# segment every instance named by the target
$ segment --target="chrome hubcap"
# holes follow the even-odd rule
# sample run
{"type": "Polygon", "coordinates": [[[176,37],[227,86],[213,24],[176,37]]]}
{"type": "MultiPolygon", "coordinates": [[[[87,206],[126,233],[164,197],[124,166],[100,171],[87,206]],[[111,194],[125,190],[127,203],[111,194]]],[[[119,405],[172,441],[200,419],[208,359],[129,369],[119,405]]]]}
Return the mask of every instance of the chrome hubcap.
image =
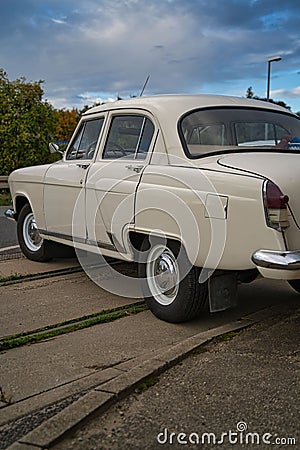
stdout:
{"type": "Polygon", "coordinates": [[[172,303],[175,299],[177,295],[179,282],[179,273],[178,266],[175,255],[171,251],[171,250],[162,245],[157,245],[149,252],[147,264],[147,274],[148,286],[152,295],[159,304],[166,306],[172,303]]]}
{"type": "Polygon", "coordinates": [[[29,213],[26,217],[24,221],[23,228],[23,233],[24,241],[26,245],[29,250],[34,252],[39,250],[41,248],[43,241],[42,237],[40,236],[39,231],[36,224],[33,213],[29,213]]]}
{"type": "Polygon", "coordinates": [[[156,276],[156,281],[157,285],[161,292],[167,295],[172,295],[172,294],[176,288],[176,284],[177,278],[176,268],[173,260],[168,253],[162,253],[159,257],[155,262],[154,273],[155,278],[156,276]]]}

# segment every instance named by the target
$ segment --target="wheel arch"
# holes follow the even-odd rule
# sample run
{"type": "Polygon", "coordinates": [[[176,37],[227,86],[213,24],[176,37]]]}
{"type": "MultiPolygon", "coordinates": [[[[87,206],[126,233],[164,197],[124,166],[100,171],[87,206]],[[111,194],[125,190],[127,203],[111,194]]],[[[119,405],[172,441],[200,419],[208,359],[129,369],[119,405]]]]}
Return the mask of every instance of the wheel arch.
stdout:
{"type": "Polygon", "coordinates": [[[133,249],[139,251],[145,238],[149,239],[151,235],[155,236],[158,239],[164,239],[168,242],[171,242],[179,246],[183,245],[184,247],[184,242],[181,241],[178,237],[170,236],[155,234],[150,232],[146,232],[130,231],[128,235],[130,244],[133,249]]]}
{"type": "Polygon", "coordinates": [[[17,195],[15,198],[14,204],[15,212],[15,219],[17,222],[20,212],[25,204],[29,204],[31,208],[31,205],[29,199],[24,195],[17,195]]]}

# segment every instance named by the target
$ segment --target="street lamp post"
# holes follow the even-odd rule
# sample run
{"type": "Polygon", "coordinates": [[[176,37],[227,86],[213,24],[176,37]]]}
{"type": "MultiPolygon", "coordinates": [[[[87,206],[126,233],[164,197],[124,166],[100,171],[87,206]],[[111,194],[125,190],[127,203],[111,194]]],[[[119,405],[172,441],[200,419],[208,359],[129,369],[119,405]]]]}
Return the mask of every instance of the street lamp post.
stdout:
{"type": "Polygon", "coordinates": [[[276,56],[278,57],[275,57],[268,59],[268,67],[267,84],[267,101],[269,101],[270,97],[270,83],[271,67],[271,63],[276,61],[280,61],[282,58],[280,56],[276,56]]]}

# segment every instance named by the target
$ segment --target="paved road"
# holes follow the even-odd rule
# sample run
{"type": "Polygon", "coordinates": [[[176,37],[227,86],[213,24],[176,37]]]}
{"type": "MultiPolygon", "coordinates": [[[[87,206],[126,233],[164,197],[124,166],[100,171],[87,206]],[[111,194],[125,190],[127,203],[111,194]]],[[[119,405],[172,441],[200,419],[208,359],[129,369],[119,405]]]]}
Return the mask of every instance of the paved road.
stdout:
{"type": "Polygon", "coordinates": [[[4,215],[4,213],[7,208],[6,206],[0,206],[0,249],[6,247],[15,246],[18,242],[17,243],[16,224],[12,220],[8,220],[4,215]]]}
{"type": "Polygon", "coordinates": [[[148,450],[193,448],[202,449],[216,448],[221,449],[260,448],[258,449],[300,448],[299,415],[299,343],[300,310],[289,309],[286,305],[282,305],[282,313],[268,318],[261,323],[243,331],[229,341],[211,343],[153,381],[154,385],[141,393],[137,391],[102,415],[92,418],[78,429],[75,434],[62,440],[52,450],[148,450]]]}
{"type": "MultiPolygon", "coordinates": [[[[156,364],[163,364],[164,359],[161,355],[171,350],[176,352],[183,340],[190,344],[196,336],[227,324],[256,311],[274,305],[281,311],[281,307],[294,307],[300,297],[285,283],[259,280],[251,285],[239,286],[239,305],[235,310],[213,315],[207,313],[201,319],[185,324],[169,324],[158,320],[148,310],[135,314],[127,314],[120,319],[42,341],[37,344],[13,348],[0,353],[0,378],[5,400],[11,403],[0,402],[0,444],[0,449],[19,439],[46,419],[45,425],[48,429],[47,419],[69,405],[78,409],[76,402],[83,391],[89,391],[93,399],[108,396],[107,391],[90,392],[96,386],[101,385],[119,377],[123,380],[144,363],[151,360],[156,364]]],[[[0,286],[0,326],[2,337],[55,324],[96,312],[131,303],[134,300],[115,296],[104,291],[93,283],[82,273],[33,281],[25,281],[5,286],[0,286]]],[[[27,273],[28,268],[46,267],[40,263],[33,264],[25,259],[0,263],[6,271],[10,268],[12,274],[27,273]]],[[[46,265],[56,270],[59,263],[55,262],[46,265]]],[[[161,408],[168,403],[164,400],[161,404],[161,408]]],[[[237,415],[236,420],[244,418],[237,415]]],[[[192,411],[194,406],[187,406],[192,411]]],[[[165,424],[161,420],[161,428],[165,424]]],[[[66,423],[60,419],[60,423],[66,423]]],[[[41,435],[45,435],[44,429],[41,435]]]]}

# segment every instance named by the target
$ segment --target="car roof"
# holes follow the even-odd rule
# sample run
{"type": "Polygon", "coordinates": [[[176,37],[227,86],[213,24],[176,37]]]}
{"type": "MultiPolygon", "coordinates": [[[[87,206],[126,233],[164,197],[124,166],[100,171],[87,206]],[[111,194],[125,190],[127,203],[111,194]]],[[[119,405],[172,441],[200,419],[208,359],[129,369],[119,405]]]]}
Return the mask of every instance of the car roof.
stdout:
{"type": "Polygon", "coordinates": [[[282,107],[275,104],[264,101],[239,97],[220,95],[201,94],[193,95],[169,94],[167,95],[159,95],[136,97],[107,103],[93,107],[83,114],[85,115],[89,115],[111,110],[132,108],[143,109],[154,113],[163,112],[163,111],[179,116],[190,110],[211,107],[235,107],[264,108],[282,112],[291,113],[288,109],[282,107]]]}

